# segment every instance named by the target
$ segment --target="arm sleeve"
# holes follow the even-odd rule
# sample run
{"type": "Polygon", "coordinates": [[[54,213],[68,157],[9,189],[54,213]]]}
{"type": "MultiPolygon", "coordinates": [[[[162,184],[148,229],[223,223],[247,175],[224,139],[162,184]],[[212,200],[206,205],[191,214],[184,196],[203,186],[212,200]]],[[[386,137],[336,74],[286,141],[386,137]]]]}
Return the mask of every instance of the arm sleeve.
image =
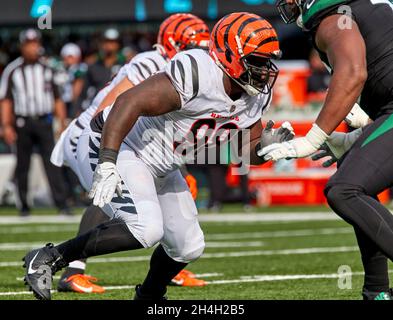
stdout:
{"type": "Polygon", "coordinates": [[[331,15],[338,14],[346,14],[345,10],[337,10],[342,6],[351,2],[350,0],[306,0],[303,11],[302,16],[304,26],[307,31],[315,31],[323,19],[331,15]]]}

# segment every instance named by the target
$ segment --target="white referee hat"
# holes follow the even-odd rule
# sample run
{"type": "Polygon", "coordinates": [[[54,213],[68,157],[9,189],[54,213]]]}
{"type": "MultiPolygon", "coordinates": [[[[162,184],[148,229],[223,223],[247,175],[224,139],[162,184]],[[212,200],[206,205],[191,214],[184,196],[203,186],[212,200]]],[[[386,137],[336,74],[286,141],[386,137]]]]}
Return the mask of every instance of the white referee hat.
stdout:
{"type": "Polygon", "coordinates": [[[63,58],[68,56],[81,57],[81,51],[78,45],[77,45],[73,43],[67,43],[67,44],[63,46],[60,53],[63,58]]]}
{"type": "Polygon", "coordinates": [[[41,33],[38,31],[34,29],[29,29],[22,31],[19,35],[19,39],[22,44],[28,41],[37,41],[41,40],[41,33]]]}

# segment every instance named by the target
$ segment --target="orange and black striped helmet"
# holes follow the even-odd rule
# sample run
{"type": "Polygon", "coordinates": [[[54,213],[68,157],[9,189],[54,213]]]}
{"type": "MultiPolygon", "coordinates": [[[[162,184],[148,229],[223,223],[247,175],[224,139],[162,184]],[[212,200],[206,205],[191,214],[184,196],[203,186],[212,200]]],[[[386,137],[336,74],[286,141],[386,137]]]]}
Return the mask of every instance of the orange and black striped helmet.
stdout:
{"type": "Polygon", "coordinates": [[[208,48],[210,34],[209,33],[209,29],[204,21],[192,14],[178,13],[179,14],[174,14],[167,18],[161,25],[159,31],[157,42],[158,46],[162,49],[168,58],[172,58],[177,52],[197,47],[208,48]]]}
{"type": "Polygon", "coordinates": [[[251,95],[255,95],[262,92],[269,93],[274,84],[278,74],[278,69],[271,60],[281,58],[281,53],[276,32],[269,22],[257,15],[245,12],[239,12],[230,14],[222,18],[215,26],[211,34],[210,41],[209,52],[211,56],[222,69],[234,80],[239,84],[251,95]]]}

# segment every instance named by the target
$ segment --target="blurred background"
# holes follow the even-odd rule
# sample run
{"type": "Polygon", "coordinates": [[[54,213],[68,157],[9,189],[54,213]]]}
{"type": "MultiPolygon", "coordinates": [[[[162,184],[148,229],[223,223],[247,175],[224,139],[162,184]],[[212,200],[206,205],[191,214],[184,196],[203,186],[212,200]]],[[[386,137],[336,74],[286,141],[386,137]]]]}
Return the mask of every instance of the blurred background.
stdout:
{"type": "MultiPolygon", "coordinates": [[[[280,73],[274,92],[273,105],[264,120],[272,119],[279,123],[285,120],[291,121],[297,135],[303,135],[308,131],[320,108],[329,82],[329,75],[308,41],[296,25],[285,25],[281,20],[274,5],[274,0],[76,0],[0,0],[0,77],[6,65],[20,55],[19,33],[28,28],[36,28],[41,15],[40,8],[44,5],[50,8],[52,16],[50,29],[41,30],[42,58],[56,70],[55,83],[67,108],[67,118],[72,119],[88,107],[93,97],[118,70],[137,53],[150,50],[155,43],[159,25],[163,19],[176,12],[191,12],[206,20],[210,27],[225,14],[237,11],[249,11],[260,15],[269,20],[278,33],[283,53],[283,59],[277,62],[280,73]],[[97,77],[92,70],[97,63],[106,67],[105,77],[97,77]]],[[[218,211],[227,203],[238,203],[246,209],[251,211],[255,206],[294,205],[320,205],[325,203],[323,188],[328,179],[335,171],[334,167],[326,169],[321,167],[321,162],[313,162],[307,159],[280,162],[252,168],[248,176],[236,176],[236,167],[229,160],[227,165],[189,167],[197,179],[200,192],[197,201],[198,207],[218,211]]],[[[17,201],[14,177],[15,158],[13,145],[6,144],[3,139],[3,128],[0,128],[0,205],[13,206],[17,201]]],[[[29,188],[28,197],[32,206],[53,206],[41,158],[34,153],[29,176],[29,188]]],[[[88,201],[85,194],[72,173],[65,170],[63,176],[67,192],[68,207],[84,206],[88,201]]],[[[382,197],[382,201],[388,201],[389,196],[386,192],[382,197]]],[[[344,125],[339,129],[347,130],[344,125]]]]}

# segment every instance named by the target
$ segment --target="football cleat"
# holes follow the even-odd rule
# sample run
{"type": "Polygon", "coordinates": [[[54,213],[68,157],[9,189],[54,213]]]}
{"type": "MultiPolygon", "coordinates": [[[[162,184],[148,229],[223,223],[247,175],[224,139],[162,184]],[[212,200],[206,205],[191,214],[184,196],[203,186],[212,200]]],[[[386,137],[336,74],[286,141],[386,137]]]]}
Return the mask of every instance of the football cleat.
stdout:
{"type": "Polygon", "coordinates": [[[362,297],[363,295],[363,300],[393,300],[392,291],[392,289],[391,289],[387,292],[372,292],[367,290],[363,290],[362,297]]]}
{"type": "Polygon", "coordinates": [[[99,280],[96,278],[88,275],[80,274],[74,274],[74,275],[61,279],[58,284],[58,292],[66,292],[89,293],[104,293],[105,289],[101,286],[95,284],[92,282],[96,282],[99,280]]]}
{"type": "Polygon", "coordinates": [[[25,278],[24,277],[25,283],[34,294],[37,299],[42,300],[51,300],[51,291],[53,278],[53,274],[62,268],[68,265],[52,243],[51,243],[42,248],[33,250],[27,253],[23,259],[24,263],[23,267],[26,269],[25,278]]]}
{"type": "Polygon", "coordinates": [[[198,279],[196,278],[195,274],[190,271],[186,270],[182,270],[171,280],[171,284],[176,286],[197,287],[204,286],[207,284],[204,280],[198,279]]]}
{"type": "Polygon", "coordinates": [[[167,300],[166,294],[158,296],[150,295],[143,294],[140,289],[141,288],[141,284],[139,284],[135,287],[135,291],[134,300],[138,300],[153,301],[167,300]]]}

